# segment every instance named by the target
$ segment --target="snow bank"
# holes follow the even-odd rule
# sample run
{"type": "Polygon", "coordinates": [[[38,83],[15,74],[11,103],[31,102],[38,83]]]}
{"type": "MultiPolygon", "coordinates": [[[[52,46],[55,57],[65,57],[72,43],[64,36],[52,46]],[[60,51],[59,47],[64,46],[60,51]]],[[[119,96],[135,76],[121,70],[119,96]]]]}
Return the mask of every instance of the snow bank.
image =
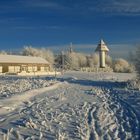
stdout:
{"type": "Polygon", "coordinates": [[[19,94],[28,90],[40,88],[47,87],[50,85],[55,83],[55,81],[53,80],[46,80],[46,79],[42,77],[42,78],[40,77],[36,78],[38,77],[31,78],[33,77],[19,77],[5,76],[1,76],[0,79],[0,98],[10,97],[11,96],[15,94],[19,94]]]}

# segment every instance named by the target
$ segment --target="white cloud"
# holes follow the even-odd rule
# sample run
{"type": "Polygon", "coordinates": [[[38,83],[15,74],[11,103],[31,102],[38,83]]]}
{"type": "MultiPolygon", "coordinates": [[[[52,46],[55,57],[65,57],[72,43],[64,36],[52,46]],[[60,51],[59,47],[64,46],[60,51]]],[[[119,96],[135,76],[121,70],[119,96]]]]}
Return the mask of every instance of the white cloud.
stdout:
{"type": "Polygon", "coordinates": [[[89,9],[92,11],[101,12],[108,13],[114,15],[114,14],[123,15],[133,15],[135,16],[140,15],[140,0],[101,0],[103,1],[99,0],[98,1],[97,5],[93,6],[94,5],[89,6],[89,9]]]}
{"type": "Polygon", "coordinates": [[[49,10],[47,9],[58,10],[62,10],[65,14],[70,12],[72,14],[90,13],[92,14],[95,12],[108,14],[113,15],[126,15],[139,16],[140,14],[140,0],[95,0],[89,0],[78,2],[80,1],[74,1],[73,3],[54,0],[23,0],[18,0],[17,3],[11,5],[11,3],[6,5],[0,5],[1,10],[0,13],[3,12],[15,10],[16,12],[17,8],[19,10],[23,8],[23,7],[26,8],[34,10],[39,9],[39,10],[42,9],[49,10]]]}

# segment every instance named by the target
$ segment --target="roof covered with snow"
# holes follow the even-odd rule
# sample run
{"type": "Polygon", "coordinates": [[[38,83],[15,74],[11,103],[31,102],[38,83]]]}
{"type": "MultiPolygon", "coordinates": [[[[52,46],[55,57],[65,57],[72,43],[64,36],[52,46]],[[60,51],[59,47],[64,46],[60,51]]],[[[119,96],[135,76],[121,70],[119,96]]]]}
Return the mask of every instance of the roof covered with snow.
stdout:
{"type": "Polygon", "coordinates": [[[108,47],[107,46],[103,40],[101,39],[95,51],[109,51],[108,47]]]}
{"type": "Polygon", "coordinates": [[[49,62],[44,59],[40,57],[25,56],[15,55],[0,55],[0,63],[11,63],[26,64],[49,64],[49,62]]]}

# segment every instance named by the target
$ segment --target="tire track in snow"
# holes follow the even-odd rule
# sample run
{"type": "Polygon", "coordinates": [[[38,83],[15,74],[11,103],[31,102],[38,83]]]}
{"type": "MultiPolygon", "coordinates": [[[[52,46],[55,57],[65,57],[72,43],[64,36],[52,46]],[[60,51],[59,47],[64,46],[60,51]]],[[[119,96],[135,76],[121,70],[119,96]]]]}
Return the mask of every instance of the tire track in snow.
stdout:
{"type": "Polygon", "coordinates": [[[97,88],[96,91],[96,95],[94,93],[94,96],[98,96],[102,101],[100,104],[93,105],[89,108],[88,113],[88,123],[90,131],[90,135],[89,140],[93,140],[103,139],[107,140],[116,139],[125,140],[130,139],[135,140],[139,140],[140,124],[139,126],[140,122],[139,119],[134,109],[127,103],[118,97],[115,91],[104,88],[97,88]]]}
{"type": "Polygon", "coordinates": [[[110,92],[110,94],[112,98],[113,102],[114,100],[114,104],[117,103],[118,103],[118,106],[120,106],[121,110],[121,111],[119,109],[118,107],[118,109],[116,114],[117,118],[123,117],[121,118],[125,119],[123,121],[119,119],[117,120],[121,123],[119,124],[122,124],[122,129],[123,129],[127,132],[126,135],[131,132],[132,134],[133,139],[140,139],[140,119],[137,113],[132,106],[125,101],[121,98],[120,98],[118,94],[117,95],[115,90],[114,90],[110,92]],[[122,113],[118,113],[120,112],[121,112],[122,113]]]}
{"type": "Polygon", "coordinates": [[[136,140],[140,138],[138,134],[139,130],[139,120],[134,110],[131,106],[127,104],[121,99],[120,99],[112,89],[104,88],[97,87],[95,93],[91,95],[86,94],[86,87],[73,84],[69,84],[58,89],[54,90],[45,96],[41,96],[34,99],[33,104],[29,104],[29,106],[21,111],[21,115],[24,119],[21,126],[20,131],[23,134],[28,132],[29,139],[34,134],[36,139],[56,139],[61,140],[59,139],[80,140],[110,140],[117,139],[124,140],[129,139],[136,140]],[[38,127],[36,129],[30,128],[34,125],[38,127]],[[23,129],[21,128],[25,125],[23,129]]]}
{"type": "Polygon", "coordinates": [[[96,120],[95,115],[94,115],[97,110],[97,107],[93,106],[89,109],[88,116],[88,124],[90,129],[90,133],[89,140],[91,140],[96,139],[94,140],[99,139],[99,136],[96,129],[97,129],[96,126],[96,120]]]}

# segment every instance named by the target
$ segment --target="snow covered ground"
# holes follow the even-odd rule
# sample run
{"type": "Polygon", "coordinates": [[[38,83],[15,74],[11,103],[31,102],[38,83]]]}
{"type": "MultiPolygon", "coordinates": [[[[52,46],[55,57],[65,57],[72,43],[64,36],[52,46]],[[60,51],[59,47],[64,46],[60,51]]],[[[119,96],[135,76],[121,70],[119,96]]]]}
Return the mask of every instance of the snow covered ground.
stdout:
{"type": "Polygon", "coordinates": [[[0,139],[8,140],[6,139],[14,140],[18,139],[33,140],[77,140],[140,140],[140,91],[131,89],[127,85],[127,80],[130,79],[135,78],[135,74],[125,74],[103,73],[70,72],[68,72],[61,76],[58,76],[56,81],[52,78],[41,77],[39,78],[1,77],[0,84],[0,128],[0,139]]]}
{"type": "Polygon", "coordinates": [[[0,79],[0,99],[5,98],[11,97],[12,95],[19,94],[26,91],[33,89],[36,89],[45,87],[49,86],[49,85],[54,83],[56,81],[49,80],[48,81],[46,77],[27,77],[11,76],[2,76],[1,74],[0,79]]]}

